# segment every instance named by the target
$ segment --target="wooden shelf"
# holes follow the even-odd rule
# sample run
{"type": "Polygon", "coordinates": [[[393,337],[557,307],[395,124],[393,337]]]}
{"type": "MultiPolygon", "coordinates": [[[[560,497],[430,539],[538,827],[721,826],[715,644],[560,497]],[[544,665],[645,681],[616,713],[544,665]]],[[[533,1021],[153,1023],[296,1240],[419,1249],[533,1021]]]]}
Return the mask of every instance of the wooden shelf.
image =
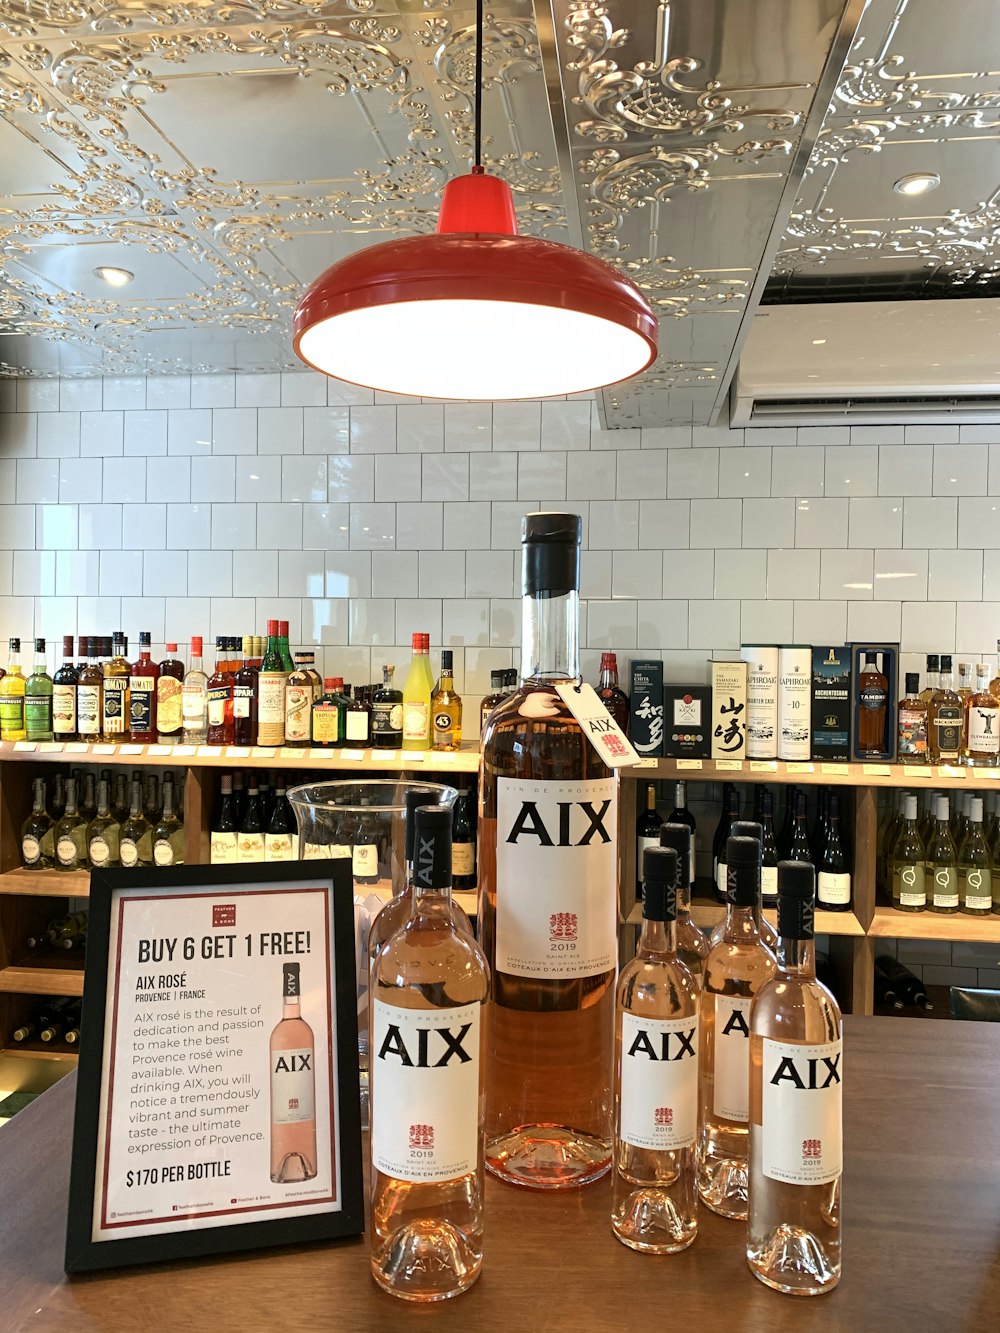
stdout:
{"type": "Polygon", "coordinates": [[[42,954],[37,958],[24,959],[0,970],[0,992],[46,995],[71,996],[83,996],[84,964],[83,950],[67,951],[60,955],[54,950],[42,954]]]}
{"type": "Polygon", "coordinates": [[[867,787],[957,789],[1000,784],[1000,768],[970,768],[966,767],[813,761],[806,763],[787,763],[783,761],[736,761],[645,759],[639,765],[621,769],[622,775],[641,780],[733,781],[755,783],[795,783],[807,785],[867,787]]]}
{"type": "Polygon", "coordinates": [[[18,868],[0,874],[0,894],[10,894],[57,898],[89,896],[90,875],[88,871],[37,870],[18,868]]]}
{"type": "Polygon", "coordinates": [[[340,772],[394,772],[414,770],[439,773],[475,773],[479,771],[480,753],[478,743],[466,743],[459,751],[451,752],[354,749],[332,750],[306,748],[232,747],[107,744],[6,742],[0,744],[0,760],[132,766],[178,766],[230,768],[241,766],[281,769],[322,769],[340,772]]]}
{"type": "MultiPolygon", "coordinates": [[[[865,931],[860,921],[853,912],[839,913],[816,911],[815,916],[815,934],[820,934],[859,937],[864,937],[865,931]]],[[[711,929],[723,918],[725,911],[723,904],[707,899],[695,899],[692,904],[691,916],[696,925],[704,929],[711,929]]],[[[637,927],[641,925],[641,902],[637,901],[625,919],[625,925],[637,927]]],[[[776,926],[776,912],[766,908],[764,914],[770,923],[776,926]]]]}
{"type": "Polygon", "coordinates": [[[48,1044],[35,1039],[34,1041],[19,1043],[0,1049],[0,1057],[4,1056],[42,1061],[76,1064],[78,1060],[78,1051],[68,1047],[63,1043],[48,1044]]]}
{"type": "Polygon", "coordinates": [[[875,938],[925,939],[959,942],[1000,943],[1000,915],[994,913],[989,916],[973,916],[960,913],[939,913],[928,911],[912,913],[900,912],[888,907],[877,907],[867,935],[875,938]]]}

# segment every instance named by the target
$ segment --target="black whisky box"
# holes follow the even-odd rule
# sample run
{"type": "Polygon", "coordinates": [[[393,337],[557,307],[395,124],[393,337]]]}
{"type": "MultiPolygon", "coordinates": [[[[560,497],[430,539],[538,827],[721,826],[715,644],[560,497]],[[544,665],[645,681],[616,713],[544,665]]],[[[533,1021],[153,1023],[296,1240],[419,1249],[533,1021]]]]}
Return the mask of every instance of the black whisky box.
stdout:
{"type": "Polygon", "coordinates": [[[851,704],[851,759],[857,761],[893,763],[897,753],[897,708],[900,695],[898,675],[899,643],[854,643],[850,644],[852,671],[851,704]],[[881,713],[881,727],[878,738],[881,743],[874,746],[862,745],[862,710],[881,713]],[[875,667],[886,683],[867,683],[865,679],[865,654],[871,654],[875,660],[875,667]]]}
{"type": "Polygon", "coordinates": [[[711,740],[712,689],[707,685],[669,684],[664,687],[664,755],[670,758],[709,758],[711,753],[711,740]]]}
{"type": "Polygon", "coordinates": [[[663,687],[663,663],[658,661],[631,660],[630,725],[629,737],[637,753],[643,757],[659,757],[663,755],[664,716],[663,687]]]}
{"type": "Polygon", "coordinates": [[[814,760],[847,761],[851,756],[850,740],[852,699],[851,690],[852,668],[850,648],[845,645],[837,646],[812,646],[812,687],[811,702],[812,728],[811,753],[814,760]]]}

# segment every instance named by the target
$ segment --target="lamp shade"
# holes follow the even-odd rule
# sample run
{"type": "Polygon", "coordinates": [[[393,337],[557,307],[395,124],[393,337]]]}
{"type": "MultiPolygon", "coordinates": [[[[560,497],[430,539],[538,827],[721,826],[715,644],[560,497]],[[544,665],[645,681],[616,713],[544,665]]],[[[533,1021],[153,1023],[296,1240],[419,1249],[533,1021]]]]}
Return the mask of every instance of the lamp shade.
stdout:
{"type": "Polygon", "coordinates": [[[325,374],[383,391],[423,397],[482,400],[532,398],[581,392],[626,379],[649,367],[657,353],[657,320],[638,287],[598,258],[562,244],[517,235],[512,194],[504,181],[477,170],[446,185],[437,234],[390,241],[366,248],[333,264],[303,294],[294,317],[294,349],[300,358],[325,374]]]}

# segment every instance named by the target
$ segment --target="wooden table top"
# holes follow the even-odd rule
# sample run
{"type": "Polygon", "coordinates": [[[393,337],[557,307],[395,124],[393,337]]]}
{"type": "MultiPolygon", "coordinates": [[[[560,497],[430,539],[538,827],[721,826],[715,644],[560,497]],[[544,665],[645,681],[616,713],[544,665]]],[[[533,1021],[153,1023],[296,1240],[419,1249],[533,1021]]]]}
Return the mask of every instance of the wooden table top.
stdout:
{"type": "Polygon", "coordinates": [[[699,1238],[680,1256],[643,1257],[616,1243],[609,1230],[609,1182],[563,1196],[533,1195],[489,1180],[485,1272],[471,1293],[436,1306],[415,1309],[380,1292],[370,1278],[364,1240],[252,1252],[244,1256],[134,1268],[65,1279],[62,1266],[75,1077],[65,1078],[0,1130],[0,1329],[89,1333],[268,1333],[325,1330],[398,1333],[432,1326],[436,1333],[602,1331],[678,1324],[700,1333],[805,1333],[809,1330],[950,1333],[998,1328],[1000,1303],[1000,1026],[974,1023],[928,1024],[911,1019],[849,1017],[845,1022],[845,1134],[846,1138],[844,1275],[837,1291],[817,1299],[795,1299],[772,1292],[750,1276],[743,1253],[744,1227],[701,1211],[699,1238]]]}

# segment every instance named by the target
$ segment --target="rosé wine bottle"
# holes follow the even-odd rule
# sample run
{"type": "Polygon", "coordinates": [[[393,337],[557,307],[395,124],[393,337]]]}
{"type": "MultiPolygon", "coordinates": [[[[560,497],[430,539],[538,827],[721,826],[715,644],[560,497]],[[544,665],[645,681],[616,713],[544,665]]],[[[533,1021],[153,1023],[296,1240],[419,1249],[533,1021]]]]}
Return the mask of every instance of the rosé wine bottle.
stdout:
{"type": "Polygon", "coordinates": [[[300,1014],[301,987],[299,962],[283,963],[283,1016],[273,1031],[270,1042],[271,1148],[271,1180],[275,1183],[296,1183],[312,1179],[317,1173],[317,1144],[315,1110],[315,1047],[313,1030],[300,1014]]]}

